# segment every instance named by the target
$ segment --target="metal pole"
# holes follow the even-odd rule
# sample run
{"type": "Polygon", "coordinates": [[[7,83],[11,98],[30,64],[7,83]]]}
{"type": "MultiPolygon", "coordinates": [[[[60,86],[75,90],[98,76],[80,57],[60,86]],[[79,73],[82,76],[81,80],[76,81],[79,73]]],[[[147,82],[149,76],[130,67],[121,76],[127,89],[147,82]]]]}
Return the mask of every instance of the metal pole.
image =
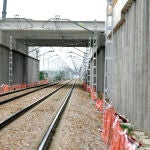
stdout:
{"type": "MultiPolygon", "coordinates": [[[[104,80],[104,101],[105,99],[105,98],[109,98],[109,100],[111,103],[113,98],[112,93],[112,85],[113,87],[112,83],[113,67],[112,68],[113,60],[113,9],[112,11],[113,7],[113,1],[111,0],[107,0],[106,18],[106,24],[105,28],[106,36],[105,55],[105,63],[104,80]],[[110,33],[111,37],[108,36],[110,33]]],[[[104,104],[104,110],[105,108],[105,102],[104,104]]]]}
{"type": "Polygon", "coordinates": [[[13,47],[13,38],[14,37],[10,36],[10,42],[9,40],[10,44],[9,58],[9,85],[11,85],[13,80],[13,59],[12,61],[13,57],[13,51],[12,53],[13,47]]]}
{"type": "Polygon", "coordinates": [[[36,60],[37,58],[36,63],[36,80],[35,78],[36,82],[39,81],[39,67],[38,56],[39,50],[37,48],[36,53],[36,60]]]}
{"type": "Polygon", "coordinates": [[[2,15],[2,19],[6,19],[6,14],[7,14],[6,10],[7,6],[7,0],[3,0],[3,8],[2,15]]]}
{"type": "Polygon", "coordinates": [[[44,66],[44,54],[43,56],[43,69],[44,79],[45,77],[44,66]]]}

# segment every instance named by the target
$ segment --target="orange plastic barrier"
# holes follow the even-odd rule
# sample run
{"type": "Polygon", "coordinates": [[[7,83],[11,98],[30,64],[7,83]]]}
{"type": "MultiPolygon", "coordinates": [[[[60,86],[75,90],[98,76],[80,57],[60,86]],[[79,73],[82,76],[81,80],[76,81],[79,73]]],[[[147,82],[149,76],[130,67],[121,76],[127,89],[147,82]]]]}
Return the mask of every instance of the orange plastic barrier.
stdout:
{"type": "Polygon", "coordinates": [[[9,86],[9,85],[4,84],[1,86],[0,87],[0,91],[1,95],[3,93],[11,92],[10,91],[22,89],[28,87],[32,87],[38,85],[47,84],[48,82],[48,80],[40,80],[42,81],[27,84],[18,84],[9,86]]]}
{"type": "Polygon", "coordinates": [[[123,131],[120,125],[121,122],[126,122],[126,120],[120,116],[116,115],[115,111],[112,105],[109,104],[107,108],[104,110],[103,117],[103,130],[101,135],[104,142],[109,145],[109,150],[135,150],[142,145],[139,143],[134,139],[130,137],[126,134],[126,131],[123,131]]]}
{"type": "Polygon", "coordinates": [[[112,150],[124,150],[124,147],[121,147],[121,137],[120,133],[123,132],[120,126],[120,120],[118,116],[115,116],[115,120],[112,127],[112,136],[109,149],[112,150]]]}
{"type": "Polygon", "coordinates": [[[95,92],[96,92],[96,88],[92,88],[92,91],[95,92]]]}
{"type": "Polygon", "coordinates": [[[21,84],[21,89],[26,88],[26,84],[21,84]]]}
{"type": "Polygon", "coordinates": [[[111,144],[110,143],[112,136],[112,127],[115,117],[115,111],[112,105],[109,105],[108,108],[105,109],[103,115],[103,128],[102,137],[103,141],[107,144],[111,144]]]}
{"type": "Polygon", "coordinates": [[[82,87],[85,91],[87,88],[87,84],[85,82],[82,84],[82,87]]]}
{"type": "Polygon", "coordinates": [[[100,111],[104,110],[103,109],[103,100],[99,99],[97,99],[95,105],[96,108],[100,111]]]}
{"type": "Polygon", "coordinates": [[[87,86],[87,92],[91,93],[92,91],[91,87],[89,86],[87,86]]]}
{"type": "Polygon", "coordinates": [[[98,99],[97,98],[96,92],[94,91],[96,91],[95,88],[93,88],[89,86],[87,86],[87,93],[88,91],[91,95],[91,99],[94,100],[98,99]]]}
{"type": "Polygon", "coordinates": [[[91,94],[91,98],[94,102],[97,98],[96,93],[92,91],[91,94]]]}
{"type": "Polygon", "coordinates": [[[9,86],[8,85],[4,85],[3,87],[3,91],[4,93],[9,92],[9,86]]]}
{"type": "Polygon", "coordinates": [[[124,134],[125,138],[125,145],[124,143],[125,147],[125,150],[135,150],[140,147],[142,146],[142,144],[138,142],[137,141],[126,134],[124,134]]]}

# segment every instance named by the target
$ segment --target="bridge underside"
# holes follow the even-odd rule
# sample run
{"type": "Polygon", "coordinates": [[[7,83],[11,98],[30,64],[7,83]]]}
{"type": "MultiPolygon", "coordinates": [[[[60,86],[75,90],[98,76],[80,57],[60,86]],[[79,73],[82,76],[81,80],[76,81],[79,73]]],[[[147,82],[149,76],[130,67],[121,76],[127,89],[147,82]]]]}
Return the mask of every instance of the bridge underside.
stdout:
{"type": "MultiPolygon", "coordinates": [[[[14,40],[15,40],[25,45],[30,46],[51,46],[72,47],[87,47],[89,42],[89,38],[93,36],[96,31],[97,35],[104,34],[105,25],[104,22],[96,21],[98,22],[90,21],[84,21],[56,20],[44,21],[32,20],[21,18],[11,18],[13,19],[0,20],[0,31],[1,31],[3,35],[2,40],[9,39],[10,36],[12,36],[14,40]]],[[[6,41],[1,42],[5,44],[6,41]]],[[[9,43],[6,44],[9,45],[9,43]]]]}
{"type": "Polygon", "coordinates": [[[84,39],[82,40],[78,40],[78,38],[75,42],[75,40],[67,39],[54,39],[48,40],[39,39],[35,40],[25,40],[25,43],[29,46],[49,46],[53,47],[51,46],[60,47],[58,46],[63,47],[87,47],[88,45],[88,40],[84,39]]]}
{"type": "MultiPolygon", "coordinates": [[[[86,47],[88,46],[90,34],[88,33],[80,32],[80,33],[69,31],[71,32],[66,31],[68,32],[63,31],[63,34],[54,32],[42,31],[3,31],[6,37],[9,38],[9,36],[12,36],[14,39],[15,40],[25,45],[30,46],[49,46],[66,47],[86,47]]],[[[100,33],[98,34],[102,34],[104,33],[100,33]]]]}
{"type": "Polygon", "coordinates": [[[28,40],[19,40],[23,42],[24,41],[25,41],[25,44],[29,46],[43,46],[58,47],[87,47],[88,45],[88,40],[86,39],[78,40],[80,39],[73,40],[75,39],[49,39],[45,40],[41,39],[31,40],[28,39],[28,40]]]}

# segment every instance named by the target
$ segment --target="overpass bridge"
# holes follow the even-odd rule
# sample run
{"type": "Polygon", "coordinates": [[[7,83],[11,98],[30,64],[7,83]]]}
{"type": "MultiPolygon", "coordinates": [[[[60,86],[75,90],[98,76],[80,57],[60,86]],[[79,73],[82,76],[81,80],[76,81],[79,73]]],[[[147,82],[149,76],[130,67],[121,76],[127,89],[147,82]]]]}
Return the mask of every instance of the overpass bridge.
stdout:
{"type": "Polygon", "coordinates": [[[49,21],[34,20],[22,18],[10,18],[12,19],[8,19],[0,20],[0,31],[5,34],[5,38],[9,38],[9,36],[11,36],[16,40],[22,42],[20,43],[24,42],[25,45],[30,46],[52,46],[73,47],[88,47],[89,37],[92,37],[95,33],[98,35],[104,34],[105,26],[104,22],[100,21],[73,21],[65,19],[60,19],[54,18],[47,20],[49,21]]]}

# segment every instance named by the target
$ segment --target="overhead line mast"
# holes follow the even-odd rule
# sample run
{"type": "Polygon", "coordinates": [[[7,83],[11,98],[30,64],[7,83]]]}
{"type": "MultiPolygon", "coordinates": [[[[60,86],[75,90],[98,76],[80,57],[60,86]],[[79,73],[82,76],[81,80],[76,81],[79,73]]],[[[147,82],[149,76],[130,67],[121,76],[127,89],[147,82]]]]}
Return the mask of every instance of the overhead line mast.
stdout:
{"type": "MultiPolygon", "coordinates": [[[[112,82],[113,76],[113,66],[112,68],[113,62],[113,1],[111,0],[107,0],[107,4],[106,17],[106,23],[105,30],[106,38],[105,45],[106,43],[105,50],[105,65],[104,82],[104,101],[107,97],[109,100],[109,102],[112,102],[113,98],[113,86],[112,82]]],[[[105,109],[105,106],[104,107],[105,109]]]]}
{"type": "Polygon", "coordinates": [[[7,0],[3,0],[3,8],[2,15],[2,19],[6,19],[6,17],[7,11],[6,13],[7,5],[7,0]]]}

